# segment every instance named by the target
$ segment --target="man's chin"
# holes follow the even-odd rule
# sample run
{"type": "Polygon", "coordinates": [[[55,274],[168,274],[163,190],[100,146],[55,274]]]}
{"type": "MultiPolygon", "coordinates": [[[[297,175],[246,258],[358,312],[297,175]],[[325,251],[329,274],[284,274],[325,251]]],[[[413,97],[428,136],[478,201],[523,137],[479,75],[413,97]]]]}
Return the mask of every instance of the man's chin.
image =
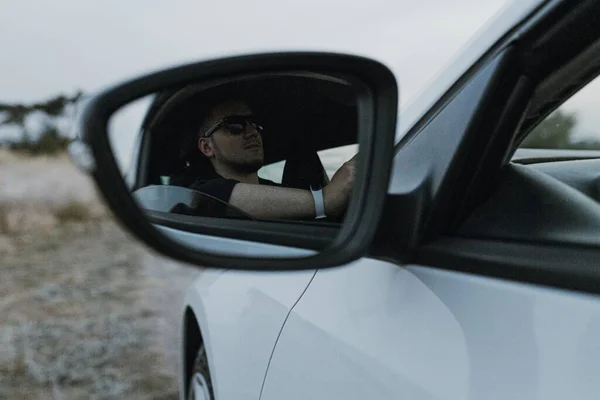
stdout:
{"type": "Polygon", "coordinates": [[[264,166],[264,164],[263,160],[257,160],[255,161],[250,161],[241,165],[239,165],[239,168],[243,170],[244,172],[251,173],[257,172],[258,170],[264,166]]]}

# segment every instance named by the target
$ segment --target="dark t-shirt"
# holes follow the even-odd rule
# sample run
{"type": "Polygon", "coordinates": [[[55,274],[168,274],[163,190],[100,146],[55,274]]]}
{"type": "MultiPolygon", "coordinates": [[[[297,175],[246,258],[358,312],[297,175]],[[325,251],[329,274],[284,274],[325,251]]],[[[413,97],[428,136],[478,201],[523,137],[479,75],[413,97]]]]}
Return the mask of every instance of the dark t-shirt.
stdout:
{"type": "MultiPolygon", "coordinates": [[[[226,217],[239,218],[249,218],[246,214],[227,204],[230,198],[234,187],[239,181],[218,176],[210,179],[197,179],[188,187],[209,196],[199,196],[192,206],[188,207],[183,204],[179,204],[170,211],[176,213],[190,215],[214,217],[222,218],[226,217]],[[210,198],[217,198],[220,202],[215,200],[210,198]]],[[[270,180],[259,178],[260,185],[278,186],[282,186],[270,180]]]]}

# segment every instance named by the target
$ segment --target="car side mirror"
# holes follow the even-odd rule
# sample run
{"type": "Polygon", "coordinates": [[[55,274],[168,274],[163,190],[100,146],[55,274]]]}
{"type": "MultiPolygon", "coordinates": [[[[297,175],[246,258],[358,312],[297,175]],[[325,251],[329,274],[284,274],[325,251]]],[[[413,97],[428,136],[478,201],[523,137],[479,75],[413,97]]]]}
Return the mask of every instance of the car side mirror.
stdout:
{"type": "Polygon", "coordinates": [[[75,163],[92,176],[113,213],[134,235],[160,253],[178,260],[206,267],[252,270],[295,270],[331,267],[350,262],[366,254],[371,246],[386,195],[393,153],[398,101],[398,88],[392,72],[379,62],[357,56],[323,53],[275,53],[225,58],[177,67],[137,78],[102,92],[88,101],[78,121],[78,139],[71,144],[70,151],[75,163]],[[293,167],[285,168],[285,159],[293,160],[293,167]]]}

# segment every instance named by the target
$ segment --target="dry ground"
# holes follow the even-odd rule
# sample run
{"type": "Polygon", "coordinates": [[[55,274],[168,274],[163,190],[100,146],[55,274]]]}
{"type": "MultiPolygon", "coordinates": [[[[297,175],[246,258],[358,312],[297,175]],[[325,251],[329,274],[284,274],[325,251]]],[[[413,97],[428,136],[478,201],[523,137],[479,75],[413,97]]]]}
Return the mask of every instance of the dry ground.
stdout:
{"type": "Polygon", "coordinates": [[[56,399],[93,398],[99,399],[122,398],[176,399],[178,390],[177,363],[179,348],[178,315],[186,287],[200,271],[159,258],[134,240],[114,222],[97,197],[93,187],[86,177],[78,173],[64,157],[28,159],[0,151],[0,398],[56,399]]]}

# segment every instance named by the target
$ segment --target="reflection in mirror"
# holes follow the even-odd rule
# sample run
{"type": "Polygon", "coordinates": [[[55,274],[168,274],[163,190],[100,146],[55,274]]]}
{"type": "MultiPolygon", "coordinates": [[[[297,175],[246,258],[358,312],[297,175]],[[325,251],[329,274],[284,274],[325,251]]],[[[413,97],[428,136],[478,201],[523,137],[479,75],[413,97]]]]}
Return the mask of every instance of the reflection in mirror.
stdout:
{"type": "Polygon", "coordinates": [[[140,130],[144,119],[155,96],[146,96],[120,108],[118,112],[114,114],[109,121],[109,128],[108,130],[109,138],[115,159],[123,177],[130,189],[134,186],[137,166],[136,162],[139,160],[139,141],[142,136],[140,130]]]}
{"type": "Polygon", "coordinates": [[[336,227],[342,222],[351,192],[354,176],[354,156],[358,153],[357,122],[357,97],[353,85],[343,77],[305,71],[294,71],[287,73],[264,74],[231,78],[225,80],[200,82],[150,95],[124,106],[113,115],[109,123],[109,139],[121,172],[140,207],[147,212],[153,223],[189,232],[218,218],[224,221],[239,220],[272,221],[328,227],[336,227]]]}

